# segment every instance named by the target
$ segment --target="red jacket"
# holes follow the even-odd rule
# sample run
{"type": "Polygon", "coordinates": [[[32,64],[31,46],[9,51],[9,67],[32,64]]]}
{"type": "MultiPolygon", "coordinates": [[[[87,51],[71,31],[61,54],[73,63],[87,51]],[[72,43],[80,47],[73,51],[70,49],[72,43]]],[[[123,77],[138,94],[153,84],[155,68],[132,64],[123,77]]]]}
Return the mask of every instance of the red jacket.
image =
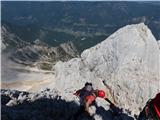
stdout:
{"type": "Polygon", "coordinates": [[[158,117],[160,118],[160,94],[159,92],[153,100],[154,108],[156,112],[158,117]]]}

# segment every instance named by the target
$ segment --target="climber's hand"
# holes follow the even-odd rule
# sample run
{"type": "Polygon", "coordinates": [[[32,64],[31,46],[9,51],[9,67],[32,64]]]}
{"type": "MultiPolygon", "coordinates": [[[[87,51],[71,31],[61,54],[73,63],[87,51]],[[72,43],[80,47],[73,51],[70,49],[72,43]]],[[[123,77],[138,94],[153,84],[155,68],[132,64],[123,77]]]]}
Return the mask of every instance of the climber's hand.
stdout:
{"type": "Polygon", "coordinates": [[[115,107],[115,105],[111,103],[110,105],[110,109],[111,108],[115,107]]]}

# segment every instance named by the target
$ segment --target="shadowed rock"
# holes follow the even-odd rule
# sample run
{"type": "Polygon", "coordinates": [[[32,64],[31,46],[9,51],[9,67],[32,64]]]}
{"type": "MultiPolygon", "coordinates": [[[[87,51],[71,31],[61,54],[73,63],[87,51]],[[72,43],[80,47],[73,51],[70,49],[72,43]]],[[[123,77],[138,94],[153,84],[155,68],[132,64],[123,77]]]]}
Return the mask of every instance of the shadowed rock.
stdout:
{"type": "MultiPolygon", "coordinates": [[[[75,115],[79,109],[80,108],[78,104],[74,101],[68,101],[64,99],[61,99],[61,97],[56,95],[53,95],[51,90],[48,91],[43,91],[40,93],[35,94],[31,93],[27,93],[28,95],[24,101],[23,99],[23,102],[20,100],[17,99],[17,102],[13,105],[7,106],[8,102],[8,100],[12,101],[17,98],[11,98],[7,96],[13,96],[14,94],[15,93],[19,92],[20,94],[20,96],[25,93],[19,91],[15,92],[10,92],[11,93],[10,95],[6,94],[5,90],[4,89],[2,93],[1,91],[2,101],[2,119],[5,120],[74,120],[73,117],[73,115],[75,115]],[[35,96],[33,100],[30,99],[31,96],[35,96]],[[52,98],[45,95],[48,94],[54,98],[52,98]],[[22,102],[20,104],[19,100],[20,101],[22,102]],[[46,93],[49,92],[50,91],[50,93],[46,93]],[[7,97],[7,101],[6,99],[7,97]]],[[[92,119],[90,117],[90,119],[84,114],[79,115],[78,120],[119,120],[123,119],[124,120],[134,120],[126,114],[122,113],[118,114],[118,116],[113,116],[113,112],[110,111],[112,110],[105,110],[103,107],[97,106],[95,103],[96,107],[96,112],[93,116],[92,119]]]]}

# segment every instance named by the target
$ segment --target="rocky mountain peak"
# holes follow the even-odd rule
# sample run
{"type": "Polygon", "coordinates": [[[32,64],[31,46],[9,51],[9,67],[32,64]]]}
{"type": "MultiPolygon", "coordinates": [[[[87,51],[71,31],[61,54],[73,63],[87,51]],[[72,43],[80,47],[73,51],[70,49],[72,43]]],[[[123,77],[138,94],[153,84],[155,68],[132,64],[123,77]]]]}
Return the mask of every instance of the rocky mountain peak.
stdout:
{"type": "MultiPolygon", "coordinates": [[[[56,88],[65,94],[70,91],[74,92],[73,91],[82,87],[87,81],[93,83],[95,88],[99,88],[104,89],[107,93],[108,89],[104,86],[107,84],[112,90],[114,98],[118,105],[123,107],[132,111],[132,114],[137,114],[144,105],[147,100],[155,95],[160,89],[159,80],[160,80],[159,71],[159,59],[160,51],[156,40],[147,26],[142,23],[141,24],[129,25],[122,28],[117,31],[105,40],[97,45],[91,48],[86,50],[81,54],[81,58],[74,58],[67,62],[59,62],[54,66],[55,74],[55,79],[52,84],[48,86],[52,88],[56,88]]],[[[110,95],[107,96],[110,97],[110,95]]]]}

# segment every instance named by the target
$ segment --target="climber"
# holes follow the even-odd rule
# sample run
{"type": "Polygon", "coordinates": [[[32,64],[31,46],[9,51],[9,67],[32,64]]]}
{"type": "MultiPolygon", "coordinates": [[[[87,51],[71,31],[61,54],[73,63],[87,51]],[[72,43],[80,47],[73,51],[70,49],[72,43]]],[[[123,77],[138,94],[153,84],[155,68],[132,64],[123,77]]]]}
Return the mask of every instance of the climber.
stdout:
{"type": "Polygon", "coordinates": [[[98,97],[102,98],[109,102],[110,104],[110,106],[114,106],[114,105],[106,96],[104,91],[102,90],[97,90],[99,89],[94,90],[92,84],[93,83],[89,83],[87,82],[83,88],[75,92],[74,95],[78,96],[80,99],[80,104],[81,104],[80,108],[76,114],[73,116],[77,117],[81,114],[84,113],[88,116],[90,117],[89,111],[89,107],[93,104],[95,103],[95,99],[98,97]]]}
{"type": "Polygon", "coordinates": [[[149,100],[143,110],[140,114],[138,118],[138,120],[160,120],[160,93],[158,93],[155,98],[149,100]]]}

